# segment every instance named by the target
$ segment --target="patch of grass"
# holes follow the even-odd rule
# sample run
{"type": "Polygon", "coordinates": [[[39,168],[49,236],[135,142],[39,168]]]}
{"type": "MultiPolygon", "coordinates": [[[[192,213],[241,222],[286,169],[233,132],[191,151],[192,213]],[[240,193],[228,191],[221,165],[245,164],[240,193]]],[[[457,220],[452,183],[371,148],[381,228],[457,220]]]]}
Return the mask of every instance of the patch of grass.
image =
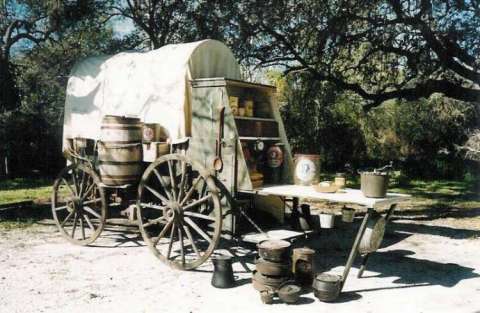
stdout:
{"type": "Polygon", "coordinates": [[[480,202],[480,195],[478,192],[477,187],[474,181],[450,180],[422,180],[417,179],[413,180],[410,180],[407,185],[393,185],[388,191],[411,194],[417,198],[422,199],[441,200],[449,202],[466,202],[480,202]]]}
{"type": "Polygon", "coordinates": [[[14,178],[14,179],[4,180],[0,181],[0,204],[31,200],[48,199],[51,197],[52,185],[52,181],[47,179],[14,178]]]}

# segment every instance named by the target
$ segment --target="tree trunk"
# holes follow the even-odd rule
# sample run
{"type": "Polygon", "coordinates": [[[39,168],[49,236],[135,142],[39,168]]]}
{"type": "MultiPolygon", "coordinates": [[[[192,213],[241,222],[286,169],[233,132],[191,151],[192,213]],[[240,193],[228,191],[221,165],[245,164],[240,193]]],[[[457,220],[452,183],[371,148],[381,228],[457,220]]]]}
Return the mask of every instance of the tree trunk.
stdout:
{"type": "Polygon", "coordinates": [[[5,111],[10,110],[16,107],[19,101],[19,93],[15,82],[14,69],[8,60],[2,56],[0,56],[0,113],[5,111]]]}

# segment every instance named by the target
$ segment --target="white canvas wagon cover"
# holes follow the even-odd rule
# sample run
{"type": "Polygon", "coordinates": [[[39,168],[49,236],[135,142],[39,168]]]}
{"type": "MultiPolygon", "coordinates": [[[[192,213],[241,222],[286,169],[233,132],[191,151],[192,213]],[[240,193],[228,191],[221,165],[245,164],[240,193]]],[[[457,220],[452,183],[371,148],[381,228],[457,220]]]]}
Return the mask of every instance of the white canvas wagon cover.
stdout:
{"type": "Polygon", "coordinates": [[[64,117],[64,129],[63,138],[83,137],[99,140],[101,121],[104,115],[110,115],[139,117],[144,123],[159,123],[168,131],[170,138],[175,139],[190,135],[190,127],[191,117],[189,80],[200,78],[223,77],[240,80],[240,68],[229,48],[219,41],[211,40],[205,40],[191,43],[170,45],[148,52],[125,52],[110,56],[91,57],[78,62],[73,69],[68,81],[64,117]]]}

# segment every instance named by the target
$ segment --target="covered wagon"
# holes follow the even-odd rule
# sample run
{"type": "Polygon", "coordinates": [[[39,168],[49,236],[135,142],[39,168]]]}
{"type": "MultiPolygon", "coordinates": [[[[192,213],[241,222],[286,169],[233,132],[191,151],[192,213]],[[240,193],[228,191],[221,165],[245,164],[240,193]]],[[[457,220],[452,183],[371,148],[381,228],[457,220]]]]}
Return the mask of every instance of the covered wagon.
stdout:
{"type": "Polygon", "coordinates": [[[158,258],[176,268],[193,269],[203,263],[215,249],[221,237],[235,234],[237,223],[230,213],[234,207],[245,205],[268,212],[282,222],[285,203],[278,196],[260,195],[257,191],[267,185],[279,185],[291,182],[292,156],[276,102],[274,87],[242,81],[239,66],[230,50],[222,43],[211,39],[187,44],[170,45],[145,53],[133,52],[84,59],[75,66],[68,82],[64,121],[63,148],[69,164],[59,175],[54,184],[52,211],[56,222],[62,234],[73,243],[87,245],[96,240],[114,212],[130,208],[130,218],[135,220],[145,241],[158,258]]]}

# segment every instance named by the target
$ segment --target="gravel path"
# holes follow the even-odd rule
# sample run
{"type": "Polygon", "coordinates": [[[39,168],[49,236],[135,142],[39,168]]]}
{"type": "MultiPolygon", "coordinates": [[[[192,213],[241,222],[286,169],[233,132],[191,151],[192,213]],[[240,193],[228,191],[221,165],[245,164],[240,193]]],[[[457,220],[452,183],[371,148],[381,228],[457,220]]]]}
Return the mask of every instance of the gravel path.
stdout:
{"type": "MultiPolygon", "coordinates": [[[[380,312],[462,312],[469,313],[480,312],[480,231],[456,229],[436,223],[396,220],[387,230],[384,247],[370,259],[369,267],[361,280],[356,278],[358,265],[352,269],[339,302],[330,304],[320,302],[310,293],[303,295],[298,305],[274,304],[269,306],[261,303],[259,295],[250,284],[251,273],[247,272],[240,262],[233,264],[239,287],[225,290],[216,289],[210,286],[212,264],[206,264],[196,271],[186,272],[172,270],[155,258],[135,234],[116,233],[110,232],[98,240],[95,247],[82,247],[71,245],[61,238],[49,221],[44,221],[29,228],[0,231],[0,312],[165,312],[303,312],[380,312]]],[[[301,242],[317,249],[316,268],[341,272],[351,240],[352,230],[326,233],[306,243],[301,242]]],[[[251,262],[248,267],[253,270],[251,262]]]]}

